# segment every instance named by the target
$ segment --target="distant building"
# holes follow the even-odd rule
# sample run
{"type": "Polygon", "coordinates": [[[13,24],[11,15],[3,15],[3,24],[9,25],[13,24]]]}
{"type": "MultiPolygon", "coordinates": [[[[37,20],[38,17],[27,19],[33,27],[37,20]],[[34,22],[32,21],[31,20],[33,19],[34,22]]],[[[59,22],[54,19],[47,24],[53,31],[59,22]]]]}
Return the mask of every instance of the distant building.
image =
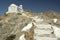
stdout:
{"type": "Polygon", "coordinates": [[[58,22],[57,21],[56,17],[54,20],[53,18],[54,23],[58,22]]]}
{"type": "Polygon", "coordinates": [[[14,4],[11,4],[8,8],[8,12],[7,10],[6,14],[11,13],[22,13],[23,11],[22,5],[18,6],[14,4]]]}
{"type": "Polygon", "coordinates": [[[22,13],[23,12],[23,8],[21,4],[19,7],[18,5],[18,13],[22,13]]]}

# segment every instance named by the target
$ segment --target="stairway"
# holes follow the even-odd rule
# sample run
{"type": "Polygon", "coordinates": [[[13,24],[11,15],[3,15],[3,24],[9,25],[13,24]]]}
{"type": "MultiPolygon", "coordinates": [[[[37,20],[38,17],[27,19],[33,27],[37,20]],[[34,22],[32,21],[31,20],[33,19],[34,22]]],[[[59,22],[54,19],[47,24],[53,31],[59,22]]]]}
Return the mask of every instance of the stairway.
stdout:
{"type": "Polygon", "coordinates": [[[53,28],[52,30],[51,25],[47,24],[43,24],[45,23],[41,24],[37,24],[35,25],[36,27],[34,30],[34,40],[57,40],[57,39],[53,33],[53,28]]]}

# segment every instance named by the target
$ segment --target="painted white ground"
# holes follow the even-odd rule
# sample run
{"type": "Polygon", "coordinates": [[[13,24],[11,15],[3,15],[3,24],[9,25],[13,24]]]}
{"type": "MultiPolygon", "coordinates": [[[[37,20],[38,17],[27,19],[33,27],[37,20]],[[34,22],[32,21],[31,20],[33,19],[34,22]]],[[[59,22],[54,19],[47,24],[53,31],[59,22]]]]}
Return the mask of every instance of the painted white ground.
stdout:
{"type": "MultiPolygon", "coordinates": [[[[42,23],[42,24],[40,23],[40,24],[37,24],[36,22],[40,22],[40,19],[34,19],[36,22],[33,22],[34,25],[37,27],[34,29],[34,40],[58,40],[57,37],[60,38],[60,32],[59,31],[60,31],[60,29],[56,27],[49,24],[42,23]],[[54,31],[55,34],[53,35],[50,33],[54,31]],[[45,34],[47,34],[46,36],[45,34]],[[53,29],[52,28],[53,28],[53,29]],[[48,35],[49,35],[49,36],[48,35]],[[48,36],[48,37],[47,36],[48,36]],[[56,37],[55,37],[56,36],[56,37]]],[[[33,25],[32,25],[32,22],[27,25],[27,26],[24,27],[21,31],[28,31],[33,25]]],[[[22,37],[20,37],[20,39],[25,40],[22,34],[22,37]]],[[[56,22],[56,19],[55,22],[56,22]]],[[[37,17],[36,17],[37,18],[37,17]]],[[[43,21],[43,20],[42,20],[43,21]]]]}
{"type": "Polygon", "coordinates": [[[39,16],[35,16],[34,18],[33,16],[33,20],[37,21],[35,22],[40,22],[44,20],[37,17],[39,16]]]}
{"type": "Polygon", "coordinates": [[[38,40],[59,40],[57,38],[47,37],[41,37],[37,36],[33,39],[38,40]]]}
{"type": "Polygon", "coordinates": [[[26,36],[24,34],[20,36],[19,40],[27,40],[23,37],[26,36]]]}
{"type": "Polygon", "coordinates": [[[55,36],[50,33],[54,31],[53,30],[51,27],[53,25],[45,24],[46,23],[39,24],[35,23],[33,24],[37,27],[34,29],[34,40],[58,40],[55,36]],[[49,37],[46,36],[50,35],[49,36],[49,37]],[[46,34],[48,35],[45,35],[46,34]]]}
{"type": "Polygon", "coordinates": [[[53,30],[43,30],[45,29],[42,30],[38,29],[34,29],[34,33],[39,34],[37,35],[41,34],[39,35],[44,34],[51,34],[52,31],[53,33],[53,30]]]}
{"type": "Polygon", "coordinates": [[[55,26],[53,26],[55,36],[58,38],[60,38],[60,28],[59,28],[55,26]]]}
{"type": "Polygon", "coordinates": [[[42,23],[44,24],[40,24],[34,23],[34,25],[38,28],[50,29],[51,29],[51,25],[47,24],[42,23]]]}
{"type": "Polygon", "coordinates": [[[29,23],[28,25],[24,27],[21,31],[27,31],[32,27],[32,23],[29,23]]]}

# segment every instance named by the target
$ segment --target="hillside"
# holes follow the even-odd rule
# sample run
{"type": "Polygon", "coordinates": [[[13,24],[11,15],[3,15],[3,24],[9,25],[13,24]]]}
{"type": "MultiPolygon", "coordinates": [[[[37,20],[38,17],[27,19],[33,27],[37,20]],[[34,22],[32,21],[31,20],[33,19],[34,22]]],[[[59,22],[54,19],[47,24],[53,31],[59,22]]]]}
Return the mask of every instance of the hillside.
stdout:
{"type": "Polygon", "coordinates": [[[5,40],[6,38],[7,37],[12,34],[16,34],[19,35],[17,34],[18,32],[20,36],[21,34],[20,33],[22,28],[28,24],[30,21],[31,23],[31,19],[24,16],[12,13],[12,14],[5,15],[1,17],[0,18],[0,40],[5,40]]]}
{"type": "MultiPolygon", "coordinates": [[[[59,20],[60,20],[59,16],[60,17],[60,14],[57,13],[53,11],[42,12],[42,14],[34,14],[32,12],[24,12],[24,13],[15,14],[15,13],[9,13],[2,16],[0,16],[0,40],[13,40],[11,38],[8,38],[13,35],[13,37],[12,37],[14,40],[19,40],[19,38],[23,33],[27,34],[25,32],[29,33],[26,35],[27,36],[26,38],[26,40],[35,40],[36,39],[36,40],[40,40],[41,39],[41,40],[44,40],[45,39],[45,40],[48,40],[49,39],[49,40],[57,40],[57,37],[60,38],[60,36],[59,36],[60,34],[59,34],[60,33],[59,30],[60,30],[60,21],[59,20]],[[27,26],[29,23],[33,23],[30,26],[32,26],[32,28],[26,31],[25,31],[26,29],[23,29],[25,27],[27,26],[29,28],[29,26],[27,26]],[[30,34],[33,35],[32,39],[27,36],[27,35],[30,35],[30,34]],[[53,32],[54,31],[54,34],[53,35],[52,34],[50,34],[51,33],[51,31],[53,32]],[[58,32],[57,31],[55,31],[56,28],[58,29],[58,32]],[[36,35],[40,35],[40,36],[36,36],[36,35]],[[21,32],[22,29],[24,30],[21,32]],[[58,19],[55,21],[55,19],[58,19]],[[35,34],[35,32],[38,34],[35,34]],[[51,28],[51,26],[53,27],[51,28]],[[50,31],[48,31],[49,29],[50,31]],[[46,32],[44,33],[44,31],[46,32]],[[46,38],[43,38],[46,37],[46,38]],[[52,28],[54,28],[52,29],[52,28]],[[32,30],[34,30],[32,31],[32,30]],[[39,30],[41,30],[39,31],[39,30]],[[43,30],[45,30],[43,31],[43,30]],[[43,34],[41,35],[41,34],[43,34]],[[47,36],[47,35],[49,35],[47,36]],[[15,36],[17,36],[15,37],[15,36]],[[35,39],[34,38],[35,37],[35,39]],[[39,38],[40,37],[40,39],[39,38]],[[47,39],[47,38],[49,38],[47,39]],[[33,32],[34,31],[34,32],[33,32]],[[38,31],[38,32],[37,31],[38,31]],[[40,33],[39,33],[40,32],[40,33]],[[48,32],[49,32],[49,33],[48,32]],[[56,33],[57,32],[57,33],[56,33]],[[51,36],[52,35],[52,36],[51,36]]],[[[22,40],[23,40],[23,39],[22,40]]]]}

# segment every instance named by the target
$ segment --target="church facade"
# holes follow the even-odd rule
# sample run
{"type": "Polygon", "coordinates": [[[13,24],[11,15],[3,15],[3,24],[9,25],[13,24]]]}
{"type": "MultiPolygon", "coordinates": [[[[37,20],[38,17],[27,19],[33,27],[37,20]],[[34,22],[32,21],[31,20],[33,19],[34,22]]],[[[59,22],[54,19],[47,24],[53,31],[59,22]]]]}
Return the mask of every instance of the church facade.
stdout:
{"type": "Polygon", "coordinates": [[[22,5],[18,6],[14,4],[11,4],[8,8],[8,12],[7,10],[6,14],[11,13],[22,13],[23,12],[23,8],[22,5]]]}

